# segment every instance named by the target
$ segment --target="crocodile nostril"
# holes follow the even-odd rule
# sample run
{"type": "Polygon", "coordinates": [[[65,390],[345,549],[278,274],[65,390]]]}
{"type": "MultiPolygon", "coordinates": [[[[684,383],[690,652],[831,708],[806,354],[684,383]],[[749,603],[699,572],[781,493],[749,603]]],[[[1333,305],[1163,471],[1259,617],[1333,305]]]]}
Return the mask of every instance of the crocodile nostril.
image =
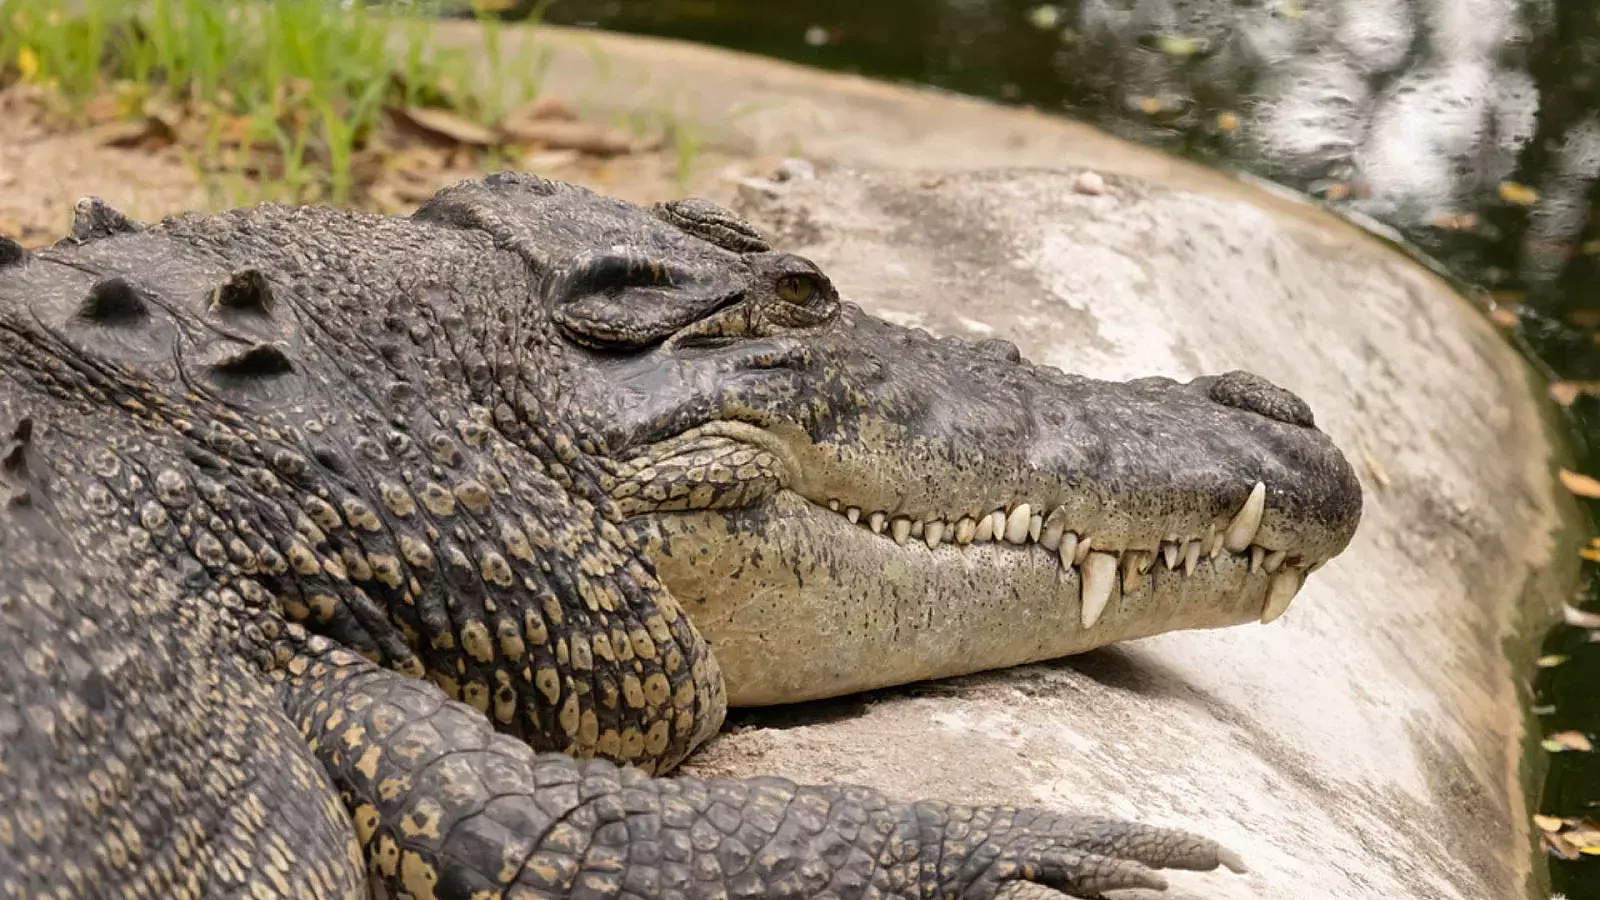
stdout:
{"type": "Polygon", "coordinates": [[[1014,343],[1001,339],[987,339],[977,343],[976,348],[979,352],[991,357],[999,359],[1007,362],[1016,363],[1020,362],[1022,357],[1019,349],[1014,343]]]}
{"type": "Polygon", "coordinates": [[[1240,369],[1218,376],[1209,388],[1209,398],[1224,405],[1250,411],[1289,424],[1310,428],[1315,427],[1313,415],[1308,405],[1295,394],[1255,374],[1240,369]]]}

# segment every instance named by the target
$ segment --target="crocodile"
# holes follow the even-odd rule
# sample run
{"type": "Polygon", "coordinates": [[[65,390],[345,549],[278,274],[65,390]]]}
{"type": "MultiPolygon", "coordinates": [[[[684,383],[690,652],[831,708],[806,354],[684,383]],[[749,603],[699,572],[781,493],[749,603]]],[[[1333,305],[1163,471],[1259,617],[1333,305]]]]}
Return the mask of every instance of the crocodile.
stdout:
{"type": "MultiPolygon", "coordinates": [[[[70,235],[40,251],[0,238],[0,787],[0,897],[365,897],[458,898],[1047,897],[1166,885],[1163,869],[1245,869],[1237,855],[1201,835],[1083,813],[893,798],[861,786],[693,777],[673,769],[722,726],[731,682],[679,594],[741,596],[753,583],[725,565],[732,551],[804,573],[765,592],[872,592],[887,558],[918,574],[924,587],[1044,592],[1108,641],[1139,630],[1140,608],[1232,605],[1264,619],[1280,614],[1306,575],[1349,543],[1361,501],[1351,469],[1297,396],[1251,374],[1107,384],[1026,363],[1011,344],[940,339],[866,316],[807,259],[774,250],[746,221],[703,199],[641,207],[528,175],[503,173],[447,187],[407,218],[275,204],[140,224],[93,197],[79,202],[70,235]]],[[[833,649],[795,634],[772,652],[815,656],[833,649]]]]}

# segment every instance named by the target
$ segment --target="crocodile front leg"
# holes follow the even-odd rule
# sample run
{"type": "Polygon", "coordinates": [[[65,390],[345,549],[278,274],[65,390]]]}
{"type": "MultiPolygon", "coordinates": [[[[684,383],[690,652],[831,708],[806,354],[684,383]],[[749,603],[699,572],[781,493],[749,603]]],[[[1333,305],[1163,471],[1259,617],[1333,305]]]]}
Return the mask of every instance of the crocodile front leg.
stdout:
{"type": "Polygon", "coordinates": [[[704,780],[688,777],[657,778],[610,762],[536,753],[521,741],[495,732],[485,717],[469,706],[448,700],[436,686],[374,666],[362,657],[315,639],[307,645],[313,654],[278,671],[280,696],[346,803],[373,876],[412,897],[706,898],[809,897],[989,900],[1009,884],[1029,883],[1081,898],[1120,888],[1165,886],[1156,868],[1243,870],[1236,856],[1203,837],[1114,820],[1060,815],[1046,810],[898,802],[868,788],[833,785],[803,786],[778,778],[704,780]]]}

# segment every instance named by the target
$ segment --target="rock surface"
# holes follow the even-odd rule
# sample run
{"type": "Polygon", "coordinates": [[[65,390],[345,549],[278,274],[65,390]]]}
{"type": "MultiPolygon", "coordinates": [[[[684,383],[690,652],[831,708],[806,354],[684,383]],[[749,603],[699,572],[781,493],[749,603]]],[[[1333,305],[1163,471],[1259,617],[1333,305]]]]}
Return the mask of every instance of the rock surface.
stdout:
{"type": "Polygon", "coordinates": [[[1576,563],[1547,570],[1569,508],[1548,477],[1553,446],[1521,361],[1484,320],[1431,275],[1338,224],[1319,230],[1242,202],[1109,177],[1100,196],[1074,190],[1080,171],[943,174],[837,172],[747,186],[741,210],[788,248],[819,261],[846,296],[882,316],[941,334],[1012,339],[1033,360],[1108,379],[1159,373],[1180,379],[1242,366],[1300,393],[1362,472],[1367,497],[1364,521],[1350,550],[1313,576],[1285,617],[1274,625],[1172,634],[1060,661],[818,705],[743,714],[746,727],[717,739],[690,767],[702,774],[772,772],[803,780],[845,778],[907,795],[1057,805],[1196,829],[1241,851],[1254,873],[1176,876],[1170,897],[1223,899],[1510,898],[1528,894],[1530,858],[1526,800],[1517,775],[1523,734],[1514,672],[1501,647],[1556,610],[1576,563]]]}

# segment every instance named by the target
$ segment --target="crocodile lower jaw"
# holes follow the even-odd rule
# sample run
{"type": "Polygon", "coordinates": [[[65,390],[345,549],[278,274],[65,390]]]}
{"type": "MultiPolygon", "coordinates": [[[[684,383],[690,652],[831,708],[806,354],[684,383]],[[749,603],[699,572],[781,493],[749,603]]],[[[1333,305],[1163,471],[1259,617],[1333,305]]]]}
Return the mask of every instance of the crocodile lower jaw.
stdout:
{"type": "Polygon", "coordinates": [[[988,544],[1018,552],[1047,554],[1072,573],[1081,587],[1081,618],[1084,629],[1095,626],[1118,584],[1125,595],[1136,591],[1155,570],[1189,578],[1202,566],[1241,565],[1270,579],[1259,621],[1268,623],[1283,615],[1309,574],[1327,560],[1306,560],[1282,549],[1271,550],[1255,542],[1264,510],[1265,486],[1258,482],[1231,520],[1220,526],[1209,526],[1203,535],[1169,535],[1149,549],[1098,546],[1092,530],[1069,531],[1067,510],[1060,506],[1046,514],[1025,503],[979,516],[919,519],[876,511],[865,513],[836,499],[818,505],[844,516],[848,521],[914,552],[920,543],[931,552],[946,544],[957,548],[988,544]]]}

